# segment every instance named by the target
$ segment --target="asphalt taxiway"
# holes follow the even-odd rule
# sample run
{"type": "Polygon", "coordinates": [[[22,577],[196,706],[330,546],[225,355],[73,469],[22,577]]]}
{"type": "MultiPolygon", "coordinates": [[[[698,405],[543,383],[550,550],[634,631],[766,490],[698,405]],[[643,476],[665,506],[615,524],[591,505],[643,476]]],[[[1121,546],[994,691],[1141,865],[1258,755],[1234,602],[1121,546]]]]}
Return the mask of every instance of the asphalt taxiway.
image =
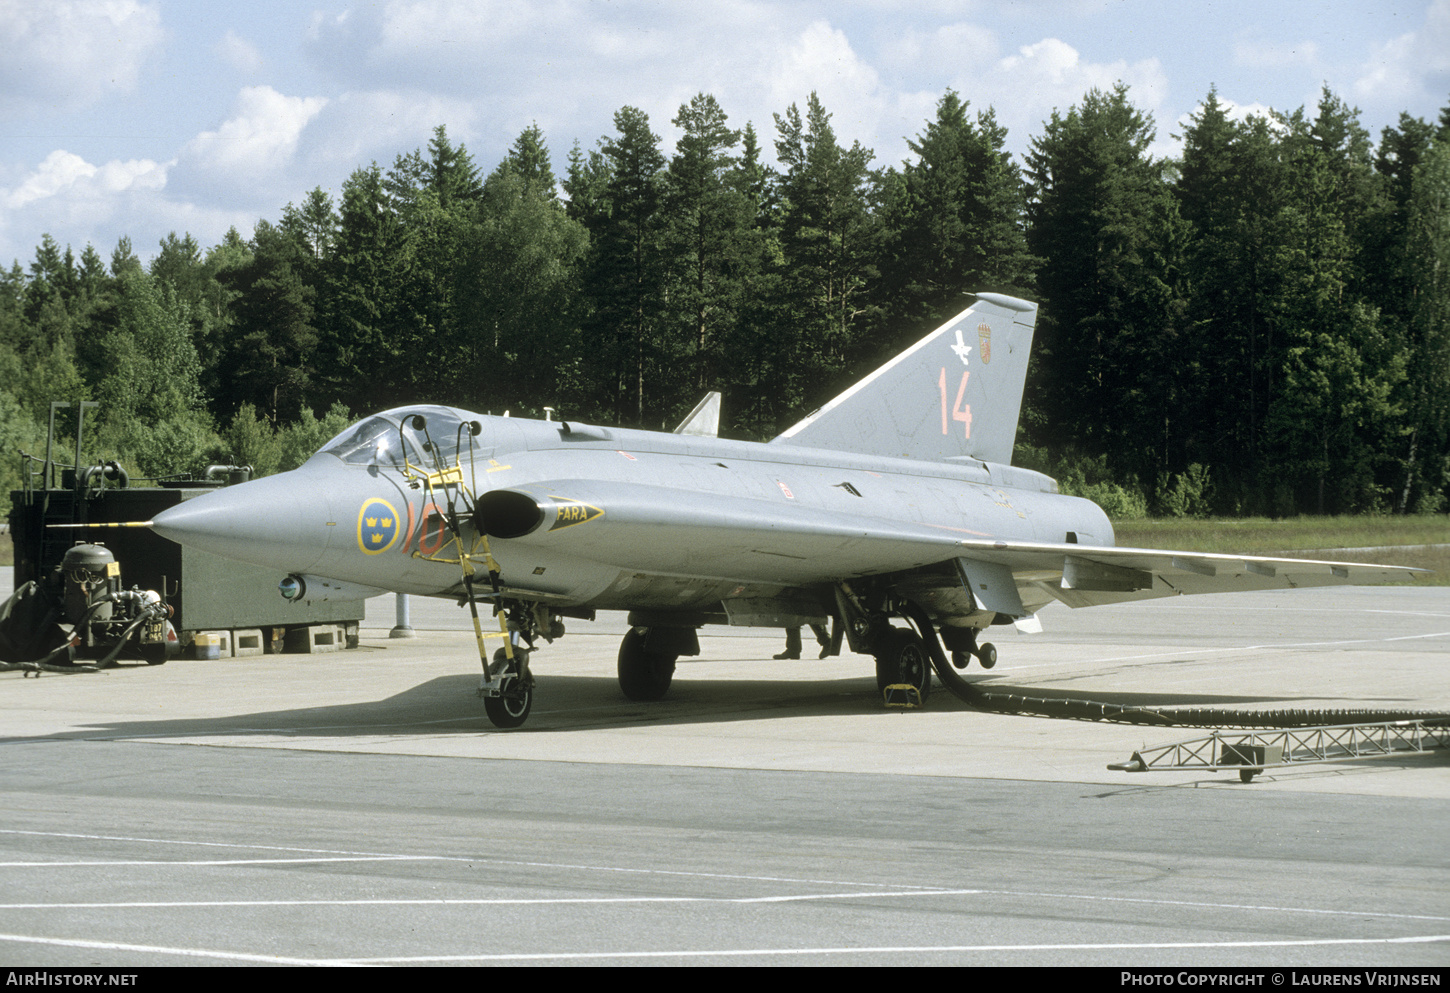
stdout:
{"type": "MultiPolygon", "coordinates": [[[[530,721],[520,731],[494,731],[475,697],[477,659],[464,610],[413,599],[414,639],[391,640],[392,599],[372,600],[360,649],[332,654],[168,663],[71,676],[0,673],[3,816],[0,826],[0,959],[10,964],[715,964],[1428,965],[1450,963],[1450,867],[1444,823],[1450,807],[1450,757],[1439,753],[1270,770],[1247,785],[1229,772],[1109,772],[1136,749],[1200,732],[977,713],[938,687],[922,711],[883,710],[866,657],[775,663],[779,633],[706,628],[700,661],[682,660],[668,699],[645,706],[621,697],[613,674],[622,618],[570,623],[569,635],[533,656],[539,687],[530,721]]],[[[1002,662],[968,678],[1001,687],[1120,701],[1248,708],[1450,710],[1450,589],[1391,586],[1199,597],[1079,611],[1048,608],[1042,634],[993,633],[1002,662]]]]}

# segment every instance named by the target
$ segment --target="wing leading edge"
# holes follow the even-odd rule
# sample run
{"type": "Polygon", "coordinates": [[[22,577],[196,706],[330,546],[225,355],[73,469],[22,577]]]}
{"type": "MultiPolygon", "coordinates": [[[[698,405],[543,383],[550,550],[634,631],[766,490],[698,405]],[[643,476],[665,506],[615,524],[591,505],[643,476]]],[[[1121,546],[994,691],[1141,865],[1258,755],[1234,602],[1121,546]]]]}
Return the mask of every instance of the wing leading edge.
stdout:
{"type": "Polygon", "coordinates": [[[1398,566],[1152,549],[1037,543],[965,540],[957,542],[965,559],[1010,567],[1026,601],[1029,591],[1040,591],[1072,607],[1094,606],[1168,596],[1336,585],[1372,585],[1406,581],[1428,574],[1429,570],[1398,566]]]}

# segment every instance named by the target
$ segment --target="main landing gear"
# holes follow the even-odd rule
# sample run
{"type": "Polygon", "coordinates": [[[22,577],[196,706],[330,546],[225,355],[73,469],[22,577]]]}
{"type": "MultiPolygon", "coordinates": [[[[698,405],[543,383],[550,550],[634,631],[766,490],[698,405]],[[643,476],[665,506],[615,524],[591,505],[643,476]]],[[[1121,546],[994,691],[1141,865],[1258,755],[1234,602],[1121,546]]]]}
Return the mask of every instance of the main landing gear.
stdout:
{"type": "Polygon", "coordinates": [[[929,696],[933,669],[942,685],[963,700],[972,700],[972,686],[955,671],[965,668],[970,658],[976,658],[985,670],[995,666],[998,652],[989,642],[978,645],[976,628],[943,627],[939,635],[928,612],[918,604],[879,588],[854,589],[844,582],[835,589],[838,616],[843,619],[851,650],[875,656],[877,687],[889,705],[896,705],[919,706],[929,696]],[[911,627],[892,626],[892,618],[904,619],[911,627]]]}
{"type": "Polygon", "coordinates": [[[621,690],[629,700],[644,702],[660,700],[665,696],[671,684],[678,656],[660,648],[655,642],[662,640],[647,627],[632,627],[622,641],[618,656],[618,677],[621,690]]]}
{"type": "Polygon", "coordinates": [[[907,685],[914,688],[920,702],[924,702],[930,692],[932,667],[929,651],[923,639],[913,631],[902,628],[887,627],[878,634],[873,651],[876,663],[876,679],[878,692],[885,693],[889,686],[907,685]]]}

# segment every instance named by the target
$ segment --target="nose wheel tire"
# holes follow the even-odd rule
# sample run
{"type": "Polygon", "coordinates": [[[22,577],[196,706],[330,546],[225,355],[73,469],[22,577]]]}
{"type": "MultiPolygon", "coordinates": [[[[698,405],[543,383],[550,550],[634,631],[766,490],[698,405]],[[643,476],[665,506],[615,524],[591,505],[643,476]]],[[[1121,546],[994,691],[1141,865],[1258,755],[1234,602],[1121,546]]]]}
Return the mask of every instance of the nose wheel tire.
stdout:
{"type": "Polygon", "coordinates": [[[484,696],[484,708],[487,716],[494,725],[502,729],[512,729],[521,726],[530,714],[532,704],[533,678],[526,670],[527,654],[523,649],[515,649],[515,657],[511,662],[502,648],[495,653],[489,672],[491,679],[502,676],[499,697],[484,696]]]}

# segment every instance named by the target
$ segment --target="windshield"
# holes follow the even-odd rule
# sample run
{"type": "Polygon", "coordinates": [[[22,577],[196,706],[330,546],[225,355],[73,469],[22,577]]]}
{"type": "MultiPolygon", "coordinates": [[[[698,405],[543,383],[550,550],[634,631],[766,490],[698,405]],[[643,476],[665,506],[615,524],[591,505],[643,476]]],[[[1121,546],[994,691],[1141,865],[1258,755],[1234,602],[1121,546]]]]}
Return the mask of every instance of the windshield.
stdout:
{"type": "MultiPolygon", "coordinates": [[[[464,423],[458,412],[446,407],[429,405],[393,409],[363,420],[343,431],[319,449],[319,453],[332,454],[348,464],[403,467],[405,460],[426,470],[455,464],[458,457],[460,426],[464,423]],[[414,415],[422,416],[424,423],[422,431],[413,426],[414,415]],[[425,443],[431,439],[437,452],[425,450],[425,443]]],[[[464,427],[462,437],[472,443],[470,432],[464,427]]]]}

